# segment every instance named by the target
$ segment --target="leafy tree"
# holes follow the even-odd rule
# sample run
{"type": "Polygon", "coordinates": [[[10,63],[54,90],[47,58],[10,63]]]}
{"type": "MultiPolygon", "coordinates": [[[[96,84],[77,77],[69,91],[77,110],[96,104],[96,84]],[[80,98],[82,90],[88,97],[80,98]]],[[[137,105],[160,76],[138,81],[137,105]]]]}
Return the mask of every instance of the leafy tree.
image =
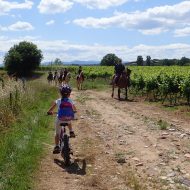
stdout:
{"type": "Polygon", "coordinates": [[[61,60],[58,58],[56,58],[53,63],[53,65],[62,65],[63,64],[61,60]]]}
{"type": "Polygon", "coordinates": [[[137,59],[137,66],[143,66],[143,57],[142,56],[138,56],[137,59]]]}
{"type": "Polygon", "coordinates": [[[190,59],[186,58],[187,57],[182,57],[178,62],[179,65],[182,66],[186,65],[186,64],[190,63],[190,59]]]}
{"type": "Polygon", "coordinates": [[[176,65],[176,62],[178,62],[174,59],[164,59],[161,61],[161,65],[166,66],[176,65]]]}
{"type": "Polygon", "coordinates": [[[149,66],[151,65],[151,58],[152,57],[148,56],[146,58],[146,65],[149,66]]]}
{"type": "Polygon", "coordinates": [[[36,45],[30,42],[24,41],[22,42],[20,42],[17,46],[17,44],[10,48],[10,49],[6,55],[5,54],[4,61],[5,69],[7,70],[8,74],[14,74],[18,76],[26,76],[29,74],[39,66],[43,57],[41,50],[38,49],[36,45]]]}
{"type": "Polygon", "coordinates": [[[105,55],[101,61],[100,65],[105,66],[113,66],[120,61],[120,57],[119,59],[115,54],[109,54],[105,55]]]}

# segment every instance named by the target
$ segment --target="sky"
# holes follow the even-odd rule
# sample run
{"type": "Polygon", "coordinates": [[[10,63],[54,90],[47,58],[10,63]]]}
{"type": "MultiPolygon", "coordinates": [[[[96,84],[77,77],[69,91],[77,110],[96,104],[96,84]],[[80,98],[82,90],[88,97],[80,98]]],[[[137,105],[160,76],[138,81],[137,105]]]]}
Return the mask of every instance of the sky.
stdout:
{"type": "Polygon", "coordinates": [[[43,62],[54,61],[57,57],[63,61],[85,60],[83,61],[100,61],[107,53],[114,53],[124,61],[135,61],[140,54],[145,60],[148,55],[153,59],[174,58],[179,59],[184,56],[190,58],[190,0],[183,1],[179,0],[33,0],[0,0],[0,63],[3,63],[4,56],[13,45],[25,40],[36,44],[39,49],[41,49],[44,57],[43,62]]]}

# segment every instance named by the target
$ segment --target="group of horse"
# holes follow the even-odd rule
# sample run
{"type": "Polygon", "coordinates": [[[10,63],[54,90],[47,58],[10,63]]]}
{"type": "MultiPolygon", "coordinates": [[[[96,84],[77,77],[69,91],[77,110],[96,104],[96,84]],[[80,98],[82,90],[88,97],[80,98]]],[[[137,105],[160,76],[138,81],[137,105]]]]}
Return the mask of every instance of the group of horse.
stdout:
{"type": "MultiPolygon", "coordinates": [[[[116,84],[116,77],[114,74],[114,78],[113,76],[111,84],[112,86],[112,99],[114,96],[114,90],[117,86],[118,90],[118,99],[121,100],[121,89],[125,89],[125,100],[129,99],[128,98],[128,89],[130,85],[130,78],[131,70],[127,68],[121,75],[116,84]]],[[[58,73],[56,70],[55,73],[49,72],[47,79],[49,84],[55,84],[56,86],[58,85],[69,84],[71,77],[71,73],[69,72],[65,72],[65,74],[61,71],[58,73]]],[[[77,83],[77,86],[78,90],[82,90],[83,88],[84,76],[83,71],[82,73],[77,75],[76,79],[77,83]]]]}
{"type": "Polygon", "coordinates": [[[51,71],[48,73],[48,75],[47,79],[49,84],[55,84],[57,87],[57,85],[61,85],[66,83],[68,84],[70,79],[69,76],[71,74],[67,73],[68,74],[64,75],[63,72],[59,72],[59,74],[56,70],[53,74],[51,71]]]}
{"type": "MultiPolygon", "coordinates": [[[[60,86],[64,84],[68,84],[69,85],[71,78],[71,73],[68,71],[65,72],[61,70],[62,71],[57,72],[56,70],[53,74],[51,71],[48,73],[48,75],[47,79],[49,84],[54,84],[56,86],[60,86]]],[[[81,74],[76,76],[77,84],[77,86],[78,90],[82,90],[83,89],[84,75],[82,72],[81,74]]]]}

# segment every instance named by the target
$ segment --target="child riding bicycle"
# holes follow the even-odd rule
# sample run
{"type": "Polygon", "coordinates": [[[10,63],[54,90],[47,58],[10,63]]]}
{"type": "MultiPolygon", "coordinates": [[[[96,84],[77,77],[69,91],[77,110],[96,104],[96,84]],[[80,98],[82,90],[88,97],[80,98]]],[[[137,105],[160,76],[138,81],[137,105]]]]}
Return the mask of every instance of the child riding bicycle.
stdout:
{"type": "Polygon", "coordinates": [[[50,108],[47,113],[47,114],[51,115],[54,113],[53,111],[57,106],[58,110],[58,111],[55,123],[55,146],[53,152],[55,154],[61,153],[60,152],[60,148],[59,144],[61,129],[62,128],[60,124],[63,123],[68,123],[68,127],[70,132],[70,137],[75,137],[75,134],[72,128],[71,120],[75,119],[74,118],[74,113],[76,112],[76,108],[72,100],[69,98],[72,90],[69,85],[65,85],[61,86],[59,90],[60,90],[61,98],[60,98],[53,102],[52,106],[50,108]]]}

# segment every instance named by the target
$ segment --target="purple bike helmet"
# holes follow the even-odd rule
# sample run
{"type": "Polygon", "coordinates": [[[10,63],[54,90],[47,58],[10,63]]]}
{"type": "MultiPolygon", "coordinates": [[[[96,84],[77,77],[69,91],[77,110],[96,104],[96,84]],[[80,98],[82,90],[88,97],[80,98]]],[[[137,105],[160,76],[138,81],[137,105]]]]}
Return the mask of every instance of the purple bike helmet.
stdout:
{"type": "Polygon", "coordinates": [[[72,90],[70,86],[68,85],[63,85],[60,87],[60,91],[61,95],[69,95],[70,94],[72,90]]]}

